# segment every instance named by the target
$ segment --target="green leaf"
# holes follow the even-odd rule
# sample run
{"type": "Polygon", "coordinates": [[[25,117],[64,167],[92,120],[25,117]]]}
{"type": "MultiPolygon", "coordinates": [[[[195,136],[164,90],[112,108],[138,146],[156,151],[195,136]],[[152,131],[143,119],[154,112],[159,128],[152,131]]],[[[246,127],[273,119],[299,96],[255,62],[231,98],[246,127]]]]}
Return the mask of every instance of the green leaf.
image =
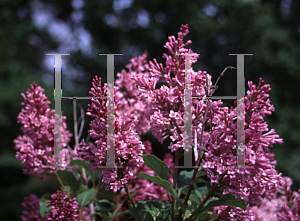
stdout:
{"type": "Polygon", "coordinates": [[[161,160],[155,156],[151,154],[143,154],[144,164],[148,166],[151,169],[161,178],[165,180],[169,180],[169,177],[170,171],[165,162],[161,160]]]}
{"type": "Polygon", "coordinates": [[[101,168],[98,168],[95,170],[94,171],[92,174],[92,180],[95,182],[101,178],[101,168]]]}
{"type": "Polygon", "coordinates": [[[138,175],[137,178],[147,179],[148,180],[155,183],[156,184],[163,187],[166,190],[175,198],[180,205],[183,210],[185,210],[186,206],[179,200],[179,196],[177,192],[173,189],[170,182],[166,180],[164,180],[157,176],[149,176],[151,175],[144,173],[142,173],[138,175]]]}
{"type": "MultiPolygon", "coordinates": [[[[65,186],[67,193],[70,194],[70,188],[71,190],[70,186],[65,186]]],[[[62,186],[61,188],[62,192],[64,190],[62,186]]]]}
{"type": "Polygon", "coordinates": [[[48,204],[47,201],[44,201],[40,206],[40,216],[41,214],[42,218],[45,218],[45,216],[47,213],[47,212],[51,210],[51,206],[47,207],[48,204]]]}
{"type": "Polygon", "coordinates": [[[89,204],[92,199],[94,192],[95,191],[94,188],[92,188],[88,191],[83,192],[79,194],[78,193],[77,200],[79,204],[80,208],[82,208],[89,204]]]}
{"type": "Polygon", "coordinates": [[[123,215],[130,215],[130,213],[128,212],[122,212],[118,211],[114,216],[109,219],[112,220],[113,220],[117,218],[118,216],[123,215]]]}
{"type": "Polygon", "coordinates": [[[85,185],[81,184],[78,189],[76,193],[76,195],[77,195],[85,191],[88,191],[89,190],[85,185]]]}
{"type": "Polygon", "coordinates": [[[60,178],[64,184],[70,186],[74,193],[76,193],[77,189],[78,189],[79,185],[75,177],[70,171],[65,170],[63,171],[57,171],[57,173],[60,178]]]}
{"type": "Polygon", "coordinates": [[[51,210],[51,207],[46,207],[48,204],[48,202],[46,202],[51,200],[51,195],[53,194],[49,193],[46,193],[42,195],[40,199],[39,206],[40,204],[40,214],[44,219],[46,214],[46,213],[51,210]]]}
{"type": "Polygon", "coordinates": [[[170,215],[171,204],[170,204],[165,201],[152,200],[148,202],[150,204],[150,208],[149,206],[145,207],[144,211],[145,211],[149,212],[152,216],[154,220],[155,221],[167,221],[168,219],[169,213],[170,215]]]}
{"type": "Polygon", "coordinates": [[[202,178],[197,178],[193,180],[192,184],[201,183],[205,183],[206,185],[206,181],[202,178]]]}
{"type": "Polygon", "coordinates": [[[116,205],[112,202],[106,199],[101,199],[103,200],[98,200],[99,203],[107,203],[112,207],[113,211],[116,209],[116,205]]]}
{"type": "Polygon", "coordinates": [[[116,199],[115,198],[117,194],[118,193],[114,193],[112,189],[111,191],[111,189],[107,191],[105,190],[105,186],[110,185],[108,184],[101,184],[100,189],[98,192],[98,195],[103,198],[110,200],[116,199]]]}
{"type": "Polygon", "coordinates": [[[160,186],[161,186],[171,194],[175,199],[179,200],[179,196],[177,192],[173,189],[170,182],[161,178],[158,176],[152,176],[148,174],[144,173],[139,173],[137,177],[138,178],[146,179],[160,186]]]}
{"type": "Polygon", "coordinates": [[[70,163],[70,166],[75,165],[77,165],[85,169],[86,173],[90,176],[92,177],[92,173],[93,174],[91,169],[88,165],[88,163],[83,161],[84,160],[78,159],[74,159],[76,160],[72,160],[70,163]]]}
{"type": "Polygon", "coordinates": [[[210,209],[216,206],[226,205],[229,206],[233,206],[238,207],[244,210],[246,210],[247,205],[246,201],[239,199],[241,200],[236,199],[234,194],[225,194],[227,195],[223,195],[220,199],[212,199],[205,203],[205,204],[201,210],[197,213],[195,217],[197,217],[197,215],[202,213],[202,212],[210,209]]]}
{"type": "MultiPolygon", "coordinates": [[[[137,210],[138,212],[139,210],[139,214],[143,221],[153,221],[153,219],[151,215],[151,214],[146,211],[144,211],[144,209],[147,205],[146,204],[147,201],[139,201],[137,205],[136,204],[137,210]]],[[[131,204],[128,205],[130,214],[135,220],[141,220],[138,217],[138,216],[135,211],[135,210],[131,204]]]]}
{"type": "Polygon", "coordinates": [[[183,188],[181,187],[187,186],[189,185],[194,171],[192,170],[190,171],[186,171],[184,170],[180,172],[178,176],[177,182],[178,188],[183,188]]]}

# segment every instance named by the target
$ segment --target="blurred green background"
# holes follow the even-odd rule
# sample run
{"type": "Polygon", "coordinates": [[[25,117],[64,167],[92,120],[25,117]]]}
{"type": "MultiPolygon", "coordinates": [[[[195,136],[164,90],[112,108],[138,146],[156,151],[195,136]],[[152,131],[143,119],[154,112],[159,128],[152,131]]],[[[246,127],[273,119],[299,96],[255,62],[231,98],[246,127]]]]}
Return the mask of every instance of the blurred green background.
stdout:
{"type": "MultiPolygon", "coordinates": [[[[146,48],[148,52],[148,60],[156,58],[163,63],[162,54],[168,52],[163,46],[171,34],[177,36],[181,24],[189,24],[190,32],[184,40],[191,39],[193,43],[189,46],[195,53],[201,53],[197,64],[193,65],[194,70],[206,70],[212,75],[214,82],[225,67],[231,65],[236,66],[236,56],[227,55],[240,53],[244,54],[253,53],[254,55],[245,57],[245,81],[252,81],[257,85],[260,76],[271,86],[270,99],[276,110],[272,115],[265,118],[270,128],[274,128],[284,141],[283,145],[276,145],[271,149],[275,154],[277,162],[276,169],[293,179],[293,190],[300,189],[300,135],[300,100],[298,96],[300,79],[300,1],[292,0],[188,0],[167,0],[163,1],[153,0],[62,0],[58,1],[42,0],[31,1],[13,0],[0,0],[0,132],[1,147],[0,152],[0,220],[21,220],[20,216],[23,210],[20,202],[31,193],[41,196],[45,191],[54,192],[59,186],[53,179],[43,183],[37,178],[22,174],[22,163],[15,158],[13,139],[22,134],[21,125],[16,123],[23,99],[19,94],[25,92],[33,81],[42,86],[53,108],[53,91],[54,87],[53,76],[53,56],[46,56],[45,53],[71,53],[71,56],[63,56],[63,74],[62,79],[63,96],[87,96],[94,76],[98,74],[106,83],[106,58],[97,53],[123,53],[125,56],[117,56],[115,60],[115,74],[121,71],[133,56],[141,55],[146,48]]],[[[216,95],[236,95],[236,73],[229,70],[221,80],[216,95]]],[[[69,130],[73,133],[72,101],[63,100],[63,114],[68,117],[67,123],[69,130]]],[[[163,152],[159,142],[154,142],[153,150],[161,159],[166,149],[167,141],[165,141],[163,152]]],[[[86,110],[88,101],[78,101],[86,110]]],[[[90,128],[86,123],[85,132],[90,128]]],[[[83,139],[88,134],[84,132],[83,139]]]]}

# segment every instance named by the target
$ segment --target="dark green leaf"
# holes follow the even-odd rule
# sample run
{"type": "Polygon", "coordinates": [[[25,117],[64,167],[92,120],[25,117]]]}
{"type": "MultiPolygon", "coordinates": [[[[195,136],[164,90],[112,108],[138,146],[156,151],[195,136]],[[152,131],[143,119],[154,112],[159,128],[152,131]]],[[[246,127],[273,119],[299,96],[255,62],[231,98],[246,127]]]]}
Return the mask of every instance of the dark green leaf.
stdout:
{"type": "MultiPolygon", "coordinates": [[[[140,201],[137,206],[137,210],[139,211],[139,214],[143,221],[153,221],[152,215],[147,212],[148,211],[143,211],[143,210],[146,205],[146,204],[140,201]]],[[[135,209],[133,208],[131,204],[127,207],[129,207],[129,211],[131,216],[136,220],[140,220],[137,214],[136,213],[135,209]]]]}
{"type": "Polygon", "coordinates": [[[150,213],[155,221],[161,221],[168,220],[168,217],[170,213],[171,205],[172,204],[168,204],[166,201],[162,201],[154,200],[153,201],[149,201],[150,207],[148,206],[144,208],[144,211],[146,211],[150,213]]]}
{"type": "Polygon", "coordinates": [[[186,171],[184,170],[180,172],[178,176],[177,182],[178,186],[178,188],[183,188],[181,187],[187,186],[189,185],[193,174],[193,170],[189,171],[186,171]]]}
{"type": "Polygon", "coordinates": [[[151,175],[144,173],[142,173],[138,175],[137,178],[147,179],[152,182],[153,182],[158,185],[161,186],[171,194],[177,201],[180,205],[184,211],[186,206],[179,200],[179,196],[177,192],[173,189],[170,182],[166,180],[164,180],[157,176],[149,176],[151,175]]]}
{"type": "Polygon", "coordinates": [[[161,178],[165,180],[169,180],[169,177],[170,171],[165,162],[161,160],[155,156],[151,154],[143,154],[144,164],[148,166],[151,169],[161,178]]]}
{"type": "Polygon", "coordinates": [[[94,192],[95,191],[94,188],[92,188],[88,191],[83,192],[79,194],[78,193],[77,200],[79,204],[80,208],[82,208],[89,204],[92,199],[94,192]]]}
{"type": "Polygon", "coordinates": [[[77,190],[79,186],[78,182],[72,173],[69,171],[63,170],[65,171],[57,171],[57,173],[60,178],[64,184],[70,186],[74,193],[76,193],[77,190]]]}
{"type": "MultiPolygon", "coordinates": [[[[65,186],[67,193],[70,194],[70,188],[71,190],[70,186],[65,186]]],[[[62,186],[61,188],[62,192],[64,190],[62,186]]]]}
{"type": "Polygon", "coordinates": [[[92,171],[90,167],[89,167],[87,162],[84,162],[84,161],[80,159],[75,159],[77,160],[72,160],[70,163],[71,167],[73,165],[77,165],[85,169],[85,170],[87,174],[88,175],[92,177],[92,171]]]}
{"type": "Polygon", "coordinates": [[[226,205],[229,206],[233,206],[238,207],[244,210],[246,210],[247,205],[246,201],[239,199],[241,200],[237,200],[233,194],[225,194],[227,195],[223,195],[220,199],[212,199],[206,203],[202,209],[194,216],[197,217],[197,215],[216,206],[226,205]]]}
{"type": "Polygon", "coordinates": [[[111,190],[106,191],[105,188],[106,185],[102,184],[101,187],[100,191],[98,192],[99,196],[106,199],[111,200],[115,199],[115,198],[117,194],[115,193],[111,190]]]}
{"type": "Polygon", "coordinates": [[[46,214],[46,213],[51,210],[51,207],[46,207],[48,204],[48,202],[46,202],[51,200],[51,195],[53,194],[49,193],[46,193],[42,195],[40,199],[39,206],[40,204],[40,214],[44,219],[46,214]]]}
{"type": "Polygon", "coordinates": [[[76,193],[76,195],[77,195],[85,191],[88,191],[88,189],[85,185],[81,184],[78,189],[76,193]]]}
{"type": "Polygon", "coordinates": [[[178,194],[177,193],[172,187],[170,182],[161,178],[157,176],[152,176],[148,174],[144,173],[142,173],[137,176],[137,178],[139,178],[146,179],[152,182],[153,182],[158,185],[161,186],[171,194],[174,198],[178,200],[179,198],[178,194]]]}
{"type": "Polygon", "coordinates": [[[111,206],[113,211],[116,209],[116,205],[112,202],[106,199],[101,199],[103,200],[98,200],[99,203],[107,203],[111,206]]]}

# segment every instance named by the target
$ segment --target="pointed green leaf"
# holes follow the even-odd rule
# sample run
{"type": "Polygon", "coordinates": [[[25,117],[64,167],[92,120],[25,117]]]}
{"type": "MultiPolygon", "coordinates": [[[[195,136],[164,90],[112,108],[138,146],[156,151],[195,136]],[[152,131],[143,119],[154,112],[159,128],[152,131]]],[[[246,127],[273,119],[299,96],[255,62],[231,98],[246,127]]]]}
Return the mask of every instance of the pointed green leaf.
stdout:
{"type": "Polygon", "coordinates": [[[77,165],[85,169],[85,170],[87,174],[88,175],[92,177],[92,171],[90,167],[89,167],[87,162],[84,162],[84,161],[80,159],[75,159],[77,160],[73,160],[70,162],[70,166],[75,165],[77,165]]]}
{"type": "Polygon", "coordinates": [[[92,199],[94,192],[95,191],[94,188],[92,188],[88,191],[83,192],[79,194],[78,193],[77,200],[79,204],[80,208],[82,208],[89,204],[92,199]]]}
{"type": "Polygon", "coordinates": [[[150,154],[143,154],[144,164],[146,165],[151,169],[161,178],[165,180],[169,180],[169,177],[170,171],[165,162],[161,160],[154,155],[150,154]]]}
{"type": "Polygon", "coordinates": [[[183,188],[181,187],[187,186],[189,185],[194,171],[192,170],[190,171],[186,171],[184,170],[180,172],[178,176],[177,182],[178,188],[183,188]]]}
{"type": "Polygon", "coordinates": [[[196,217],[204,211],[208,210],[216,206],[226,205],[229,206],[233,206],[238,207],[244,210],[246,210],[247,205],[246,201],[239,199],[241,200],[236,199],[234,194],[225,194],[227,195],[223,195],[220,199],[212,199],[207,202],[206,203],[203,207],[194,217],[196,217]]]}
{"type": "Polygon", "coordinates": [[[51,195],[53,194],[49,193],[46,193],[42,195],[40,199],[39,206],[40,204],[40,214],[44,219],[46,214],[46,213],[51,210],[51,207],[46,207],[48,204],[48,202],[46,202],[51,200],[51,195]]]}
{"type": "Polygon", "coordinates": [[[160,186],[161,186],[171,194],[174,198],[178,200],[179,198],[178,194],[177,193],[172,187],[170,182],[161,178],[157,176],[152,176],[148,174],[144,173],[140,173],[137,177],[138,178],[146,179],[160,186]]]}
{"type": "Polygon", "coordinates": [[[57,173],[60,178],[64,184],[70,186],[74,193],[76,193],[77,190],[79,186],[78,182],[75,177],[70,171],[65,170],[63,171],[57,171],[57,173]]]}

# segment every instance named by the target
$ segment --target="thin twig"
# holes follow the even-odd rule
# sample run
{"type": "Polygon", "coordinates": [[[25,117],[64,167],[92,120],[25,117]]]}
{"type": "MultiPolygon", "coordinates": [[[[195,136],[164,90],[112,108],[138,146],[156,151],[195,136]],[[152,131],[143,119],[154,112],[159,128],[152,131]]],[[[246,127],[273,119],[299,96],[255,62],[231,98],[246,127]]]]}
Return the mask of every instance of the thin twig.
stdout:
{"type": "Polygon", "coordinates": [[[219,76],[217,80],[213,86],[212,85],[213,90],[212,93],[214,93],[217,88],[217,85],[221,77],[224,76],[225,71],[229,68],[232,70],[237,68],[236,67],[230,66],[229,66],[225,68],[219,76]]]}
{"type": "Polygon", "coordinates": [[[139,220],[139,221],[143,221],[143,219],[141,218],[139,213],[136,207],[133,199],[125,183],[124,185],[125,189],[128,195],[128,196],[133,208],[136,213],[139,220]]]}
{"type": "Polygon", "coordinates": [[[78,137],[79,135],[79,139],[80,139],[84,128],[85,120],[84,114],[84,110],[81,106],[82,105],[78,105],[80,106],[81,115],[80,118],[81,116],[81,122],[79,134],[78,137]]]}
{"type": "MultiPolygon", "coordinates": [[[[178,170],[178,167],[177,167],[179,163],[179,150],[178,148],[175,152],[175,166],[173,180],[173,189],[177,190],[176,189],[177,177],[178,170]]],[[[176,210],[176,200],[177,199],[173,198],[172,205],[172,220],[175,220],[177,211],[176,210]]]]}
{"type": "Polygon", "coordinates": [[[120,205],[119,203],[116,209],[112,215],[110,216],[113,217],[114,217],[121,208],[124,203],[126,200],[125,198],[123,201],[121,201],[120,205]]]}
{"type": "MultiPolygon", "coordinates": [[[[193,217],[195,215],[201,210],[204,205],[212,195],[218,187],[218,183],[214,183],[212,187],[210,189],[206,197],[205,198],[197,208],[196,210],[189,215],[186,219],[186,221],[190,221],[193,217]]],[[[219,182],[219,184],[227,173],[229,171],[227,171],[220,177],[219,182]]]]}

